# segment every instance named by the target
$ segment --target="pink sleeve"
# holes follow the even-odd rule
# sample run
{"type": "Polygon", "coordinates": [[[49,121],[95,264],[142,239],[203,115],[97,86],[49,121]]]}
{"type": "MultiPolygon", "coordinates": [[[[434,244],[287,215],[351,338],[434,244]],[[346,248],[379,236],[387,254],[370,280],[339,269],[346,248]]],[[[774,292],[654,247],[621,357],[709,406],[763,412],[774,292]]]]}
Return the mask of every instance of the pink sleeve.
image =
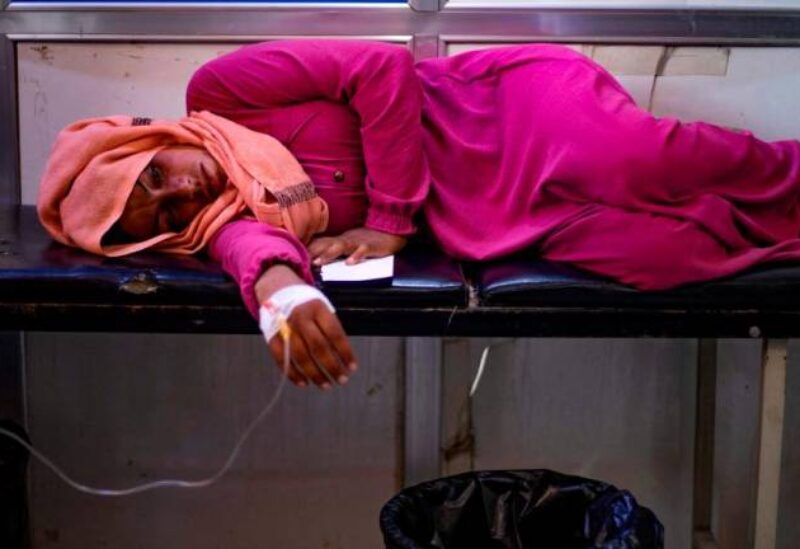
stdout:
{"type": "Polygon", "coordinates": [[[212,237],[208,247],[208,253],[212,258],[221,263],[222,267],[238,284],[246,307],[254,317],[258,318],[259,305],[255,293],[255,284],[266,268],[277,263],[288,265],[309,284],[314,284],[310,268],[310,261],[305,247],[292,235],[286,231],[249,219],[239,219],[226,224],[212,237]]]}
{"type": "Polygon", "coordinates": [[[359,115],[364,159],[367,172],[366,191],[370,203],[365,226],[390,233],[403,235],[414,233],[412,218],[427,195],[430,177],[423,149],[423,136],[421,119],[422,87],[414,68],[413,56],[405,47],[380,42],[317,39],[313,40],[278,40],[245,47],[207,63],[194,74],[187,88],[187,110],[208,110],[247,123],[247,112],[312,100],[325,99],[347,104],[359,115]]]}

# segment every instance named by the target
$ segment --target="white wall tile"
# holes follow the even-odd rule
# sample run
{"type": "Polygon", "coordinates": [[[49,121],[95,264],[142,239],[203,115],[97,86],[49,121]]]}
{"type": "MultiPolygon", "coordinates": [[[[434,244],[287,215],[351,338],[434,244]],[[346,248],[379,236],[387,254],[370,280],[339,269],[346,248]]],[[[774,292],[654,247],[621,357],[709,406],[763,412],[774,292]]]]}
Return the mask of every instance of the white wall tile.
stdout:
{"type": "Polygon", "coordinates": [[[653,112],[659,116],[669,115],[685,120],[702,120],[731,127],[751,129],[760,138],[770,140],[800,138],[800,103],[800,48],[737,48],[731,49],[726,74],[722,75],[692,74],[676,75],[668,74],[658,77],[653,100],[653,112]]]}
{"type": "Polygon", "coordinates": [[[592,59],[616,75],[630,75],[651,76],[655,74],[657,67],[665,48],[661,46],[592,46],[588,54],[592,59]]]}
{"type": "Polygon", "coordinates": [[[727,73],[728,63],[731,48],[701,47],[679,47],[675,48],[666,48],[667,56],[659,76],[694,76],[701,75],[725,77],[727,73]]]}
{"type": "Polygon", "coordinates": [[[184,92],[186,84],[194,70],[206,60],[237,47],[233,45],[139,44],[105,44],[20,43],[18,49],[19,113],[22,181],[22,202],[27,205],[35,203],[42,172],[56,135],[60,129],[80,118],[118,114],[138,116],[175,118],[184,115],[184,92]]]}

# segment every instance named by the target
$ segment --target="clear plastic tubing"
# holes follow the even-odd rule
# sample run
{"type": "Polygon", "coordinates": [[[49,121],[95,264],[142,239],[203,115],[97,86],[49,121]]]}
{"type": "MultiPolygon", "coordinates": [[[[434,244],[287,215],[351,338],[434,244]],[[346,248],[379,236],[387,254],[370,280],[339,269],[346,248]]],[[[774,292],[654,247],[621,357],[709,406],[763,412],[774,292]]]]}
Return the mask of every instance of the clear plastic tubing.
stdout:
{"type": "Polygon", "coordinates": [[[50,459],[13,432],[0,428],[0,433],[14,440],[25,448],[37,459],[50,469],[67,484],[81,492],[98,496],[111,497],[128,496],[152,490],[163,488],[182,488],[191,489],[208,487],[222,478],[229,470],[237,458],[242,447],[256,428],[273,409],[279,400],[286,383],[287,375],[291,366],[290,359],[290,329],[284,318],[280,334],[284,341],[283,375],[273,395],[261,411],[244,430],[222,467],[214,474],[206,478],[194,480],[178,479],[165,479],[153,481],[123,489],[114,489],[94,487],[80,483],[71,478],[50,459]]]}

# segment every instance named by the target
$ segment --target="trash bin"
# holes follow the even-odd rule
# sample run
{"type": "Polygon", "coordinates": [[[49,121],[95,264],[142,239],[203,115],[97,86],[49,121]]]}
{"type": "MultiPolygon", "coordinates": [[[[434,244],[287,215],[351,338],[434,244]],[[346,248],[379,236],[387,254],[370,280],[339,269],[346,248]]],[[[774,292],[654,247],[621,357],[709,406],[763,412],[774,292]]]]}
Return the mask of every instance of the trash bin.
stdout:
{"type": "Polygon", "coordinates": [[[630,493],[603,482],[544,470],[472,472],[430,481],[403,490],[386,503],[380,513],[380,524],[387,549],[526,549],[530,548],[553,549],[594,548],[618,549],[663,547],[663,526],[649,509],[639,505],[630,493]]]}

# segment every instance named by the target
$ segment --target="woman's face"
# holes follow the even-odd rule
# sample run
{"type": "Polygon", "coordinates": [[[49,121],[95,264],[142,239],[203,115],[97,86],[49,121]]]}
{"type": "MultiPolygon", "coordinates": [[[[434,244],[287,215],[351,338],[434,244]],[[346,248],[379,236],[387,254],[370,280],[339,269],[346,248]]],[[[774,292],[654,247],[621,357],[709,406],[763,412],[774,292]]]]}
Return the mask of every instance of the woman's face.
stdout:
{"type": "Polygon", "coordinates": [[[158,152],[140,175],[130,195],[118,223],[119,228],[128,236],[137,241],[167,232],[178,232],[185,228],[200,211],[218,197],[224,189],[227,179],[219,164],[202,148],[187,146],[173,146],[158,152]]]}

